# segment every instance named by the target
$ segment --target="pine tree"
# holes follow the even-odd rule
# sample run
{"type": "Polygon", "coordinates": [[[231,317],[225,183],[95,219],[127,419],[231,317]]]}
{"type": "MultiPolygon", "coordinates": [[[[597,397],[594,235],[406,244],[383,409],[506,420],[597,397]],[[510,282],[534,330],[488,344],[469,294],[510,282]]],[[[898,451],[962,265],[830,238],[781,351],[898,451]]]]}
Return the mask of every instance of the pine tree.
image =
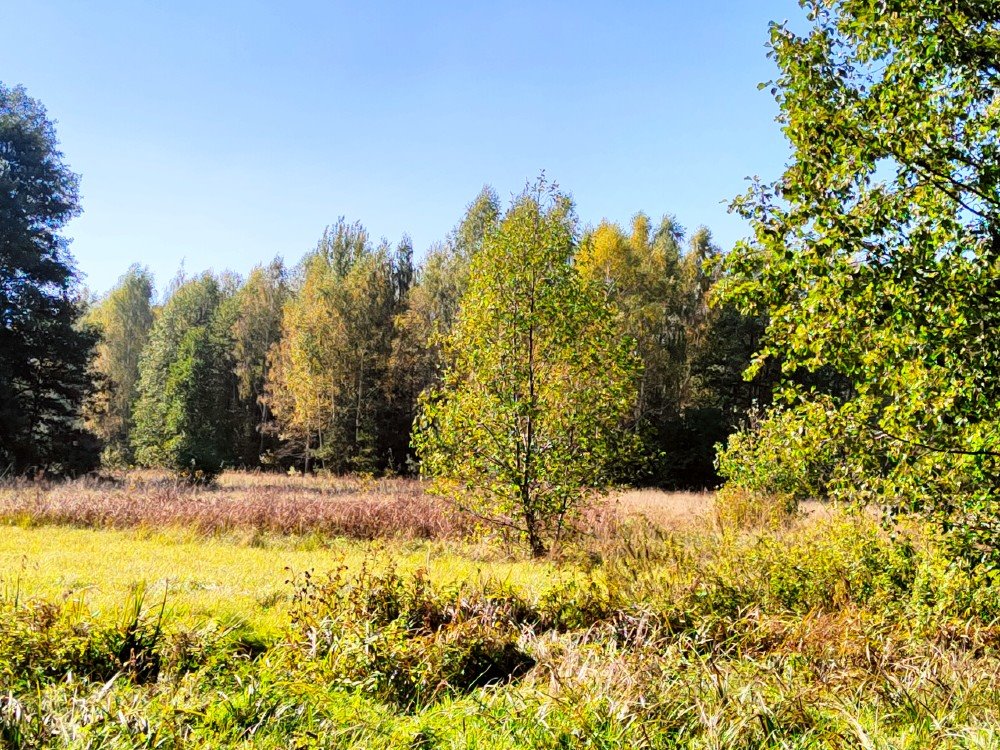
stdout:
{"type": "Polygon", "coordinates": [[[91,434],[83,431],[80,409],[92,386],[87,364],[97,336],[79,324],[82,308],[75,297],[77,279],[62,228],[78,211],[78,177],[68,169],[57,146],[55,130],[42,105],[28,96],[22,87],[9,88],[0,83],[0,473],[29,471],[74,472],[91,468],[98,458],[99,445],[91,434]]]}

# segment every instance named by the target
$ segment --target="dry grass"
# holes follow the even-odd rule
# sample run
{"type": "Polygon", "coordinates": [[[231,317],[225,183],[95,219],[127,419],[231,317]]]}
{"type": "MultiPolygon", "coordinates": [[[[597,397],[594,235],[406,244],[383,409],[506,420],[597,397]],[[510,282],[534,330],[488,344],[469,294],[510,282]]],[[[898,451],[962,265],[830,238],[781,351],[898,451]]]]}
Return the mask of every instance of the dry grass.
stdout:
{"type": "MultiPolygon", "coordinates": [[[[716,510],[717,494],[713,492],[671,492],[650,488],[629,490],[611,494],[605,504],[618,515],[643,517],[654,525],[667,530],[677,530],[716,523],[716,510]]],[[[829,518],[834,514],[836,506],[830,503],[816,500],[808,500],[800,503],[798,509],[803,518],[813,520],[829,518]]]]}
{"type": "Polygon", "coordinates": [[[670,492],[654,489],[637,489],[612,494],[609,498],[609,503],[621,514],[628,516],[641,516],[653,524],[669,530],[689,526],[694,522],[703,521],[709,518],[712,512],[714,493],[706,492],[670,492]]]}
{"type": "MultiPolygon", "coordinates": [[[[134,471],[103,478],[88,478],[66,482],[14,480],[0,484],[0,522],[23,526],[59,525],[98,529],[161,528],[180,527],[199,534],[214,535],[232,532],[249,532],[280,535],[318,534],[364,540],[383,539],[454,539],[471,532],[471,520],[461,515],[450,504],[427,494],[422,483],[412,479],[376,479],[360,476],[304,476],[232,471],[224,473],[213,487],[193,487],[156,471],[134,471]]],[[[637,489],[613,493],[586,510],[582,524],[587,533],[600,539],[614,538],[623,518],[638,517],[666,531],[701,528],[717,523],[715,492],[669,492],[653,489],[637,489]]],[[[803,515],[810,518],[826,517],[831,510],[825,503],[803,503],[803,515]]]]}
{"type": "Polygon", "coordinates": [[[193,487],[152,472],[131,472],[108,480],[91,478],[59,483],[17,481],[0,486],[0,517],[11,523],[28,526],[52,524],[94,528],[159,528],[179,526],[207,534],[249,529],[264,533],[287,534],[317,533],[360,539],[390,538],[435,539],[454,537],[464,532],[464,521],[443,504],[426,494],[418,481],[401,479],[298,477],[228,471],[213,488],[193,487]]]}

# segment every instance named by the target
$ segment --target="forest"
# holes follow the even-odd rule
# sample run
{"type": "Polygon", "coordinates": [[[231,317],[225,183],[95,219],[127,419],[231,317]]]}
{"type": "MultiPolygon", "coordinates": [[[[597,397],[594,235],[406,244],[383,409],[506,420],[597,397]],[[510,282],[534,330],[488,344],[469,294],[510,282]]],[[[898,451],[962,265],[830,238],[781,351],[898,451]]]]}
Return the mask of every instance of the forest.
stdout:
{"type": "Polygon", "coordinates": [[[45,107],[22,86],[0,84],[0,747],[293,747],[1000,748],[1000,184],[1000,7],[991,0],[803,0],[806,28],[771,23],[767,50],[778,72],[760,87],[774,97],[790,156],[781,175],[754,180],[729,206],[748,226],[748,238],[723,249],[706,226],[689,231],[667,206],[637,207],[630,224],[581,221],[570,191],[541,173],[507,200],[487,185],[456,213],[454,229],[425,251],[373,235],[361,223],[337,217],[302,256],[236,270],[179,271],[163,290],[139,257],[105,294],[84,288],[65,228],[83,210],[79,183],[45,107]]]}
{"type": "MultiPolygon", "coordinates": [[[[517,210],[547,210],[527,191],[506,208],[489,187],[472,200],[454,230],[417,264],[410,240],[374,242],[364,226],[341,219],[324,229],[315,248],[290,267],[279,258],[242,276],[230,271],[175,276],[158,302],[153,277],[138,264],[128,269],[114,288],[100,297],[62,295],[67,309],[62,334],[79,351],[77,383],[54,379],[24,393],[26,399],[68,387],[65,397],[18,410],[38,418],[5,424],[3,461],[6,473],[69,473],[134,465],[211,475],[228,468],[397,474],[415,474],[416,458],[410,443],[421,393],[440,384],[447,359],[443,344],[470,302],[462,302],[476,265],[503,263],[501,284],[519,288],[524,268],[496,257],[476,260],[489,234],[498,232],[517,210]]],[[[673,217],[665,215],[656,225],[642,212],[625,228],[607,222],[581,230],[571,208],[559,220],[566,235],[563,259],[615,314],[609,336],[628,344],[639,361],[628,376],[629,408],[616,426],[641,438],[641,451],[604,468],[632,482],[676,488],[703,488],[715,485],[714,446],[732,432],[752,404],[766,405],[770,393],[764,378],[742,381],[761,325],[729,305],[709,306],[710,291],[721,274],[720,253],[706,228],[689,237],[673,217]]],[[[69,268],[57,283],[72,288],[69,268]]]]}

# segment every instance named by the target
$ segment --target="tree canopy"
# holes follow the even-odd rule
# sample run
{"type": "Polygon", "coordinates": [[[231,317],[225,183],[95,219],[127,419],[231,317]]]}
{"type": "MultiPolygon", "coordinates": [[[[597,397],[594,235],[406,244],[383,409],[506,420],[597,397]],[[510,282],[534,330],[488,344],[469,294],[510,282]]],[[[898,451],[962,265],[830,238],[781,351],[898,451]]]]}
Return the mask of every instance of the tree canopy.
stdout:
{"type": "MultiPolygon", "coordinates": [[[[783,25],[771,26],[771,50],[781,74],[770,86],[780,106],[782,127],[793,149],[789,166],[776,183],[757,182],[733,206],[751,222],[755,234],[729,257],[727,297],[769,321],[757,362],[780,358],[788,378],[776,419],[785,427],[777,433],[793,436],[783,461],[800,461],[794,446],[827,454],[821,489],[933,513],[954,532],[952,539],[970,556],[994,555],[997,548],[1000,439],[1000,218],[1000,5],[980,0],[900,0],[877,4],[856,0],[806,1],[812,27],[802,35],[783,25]],[[819,387],[793,375],[826,370],[837,387],[819,387]]],[[[756,456],[751,449],[733,462],[748,471],[756,456]]]]}
{"type": "Polygon", "coordinates": [[[577,226],[569,198],[541,182],[518,197],[501,221],[487,232],[481,250],[472,258],[468,288],[462,297],[457,322],[445,342],[446,371],[441,385],[425,393],[420,424],[414,438],[424,473],[436,478],[438,491],[457,496],[462,505],[488,521],[523,533],[535,555],[540,555],[590,489],[605,484],[608,469],[628,438],[623,431],[634,402],[634,380],[640,366],[631,340],[616,331],[613,310],[597,285],[582,278],[573,262],[577,244],[577,226]]]}

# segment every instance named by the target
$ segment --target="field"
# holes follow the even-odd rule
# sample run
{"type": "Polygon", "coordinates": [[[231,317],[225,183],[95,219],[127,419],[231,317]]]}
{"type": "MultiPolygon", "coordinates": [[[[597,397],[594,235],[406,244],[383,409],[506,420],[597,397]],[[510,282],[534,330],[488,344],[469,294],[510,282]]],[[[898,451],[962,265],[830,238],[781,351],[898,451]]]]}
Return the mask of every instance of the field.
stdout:
{"type": "Polygon", "coordinates": [[[603,499],[581,519],[582,533],[545,560],[533,561],[508,539],[474,534],[467,520],[408,480],[310,478],[228,473],[211,489],[186,487],[152,473],[61,483],[16,482],[0,487],[0,746],[17,748],[418,747],[1000,748],[999,594],[992,582],[948,563],[933,532],[908,521],[889,529],[871,514],[815,505],[791,515],[777,505],[734,495],[717,508],[712,495],[632,491],[603,499]]]}

